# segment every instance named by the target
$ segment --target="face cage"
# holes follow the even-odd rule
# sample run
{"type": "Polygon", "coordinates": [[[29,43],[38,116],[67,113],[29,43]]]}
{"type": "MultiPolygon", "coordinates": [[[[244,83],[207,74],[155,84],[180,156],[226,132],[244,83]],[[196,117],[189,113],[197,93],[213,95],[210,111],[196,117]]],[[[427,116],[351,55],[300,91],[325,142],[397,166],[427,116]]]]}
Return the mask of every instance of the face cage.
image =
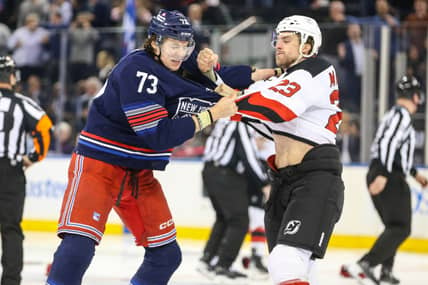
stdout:
{"type": "MultiPolygon", "coordinates": [[[[188,45],[186,49],[185,55],[181,58],[175,58],[174,55],[169,54],[163,51],[162,48],[164,38],[161,36],[158,36],[156,40],[157,45],[158,45],[161,50],[161,53],[164,53],[165,55],[173,60],[180,61],[186,61],[190,56],[195,48],[195,42],[193,38],[188,41],[188,45]]],[[[170,39],[175,39],[173,38],[172,38],[170,39]]],[[[169,38],[167,37],[166,37],[165,38],[169,38]]]]}

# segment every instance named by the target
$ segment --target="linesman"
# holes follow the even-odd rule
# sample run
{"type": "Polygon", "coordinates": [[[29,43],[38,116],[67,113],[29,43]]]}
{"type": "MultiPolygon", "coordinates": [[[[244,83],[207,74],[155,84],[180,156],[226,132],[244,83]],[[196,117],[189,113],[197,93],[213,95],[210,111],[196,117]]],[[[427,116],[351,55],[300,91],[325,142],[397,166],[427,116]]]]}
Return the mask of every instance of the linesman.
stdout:
{"type": "Polygon", "coordinates": [[[52,122],[41,108],[32,100],[13,91],[17,79],[14,60],[8,56],[0,56],[0,229],[2,241],[2,270],[1,285],[17,285],[21,283],[21,273],[23,266],[23,241],[24,237],[20,223],[22,219],[25,195],[25,181],[24,168],[31,166],[35,162],[42,160],[47,154],[51,139],[52,122]],[[27,151],[26,139],[29,133],[33,139],[34,147],[31,151],[27,151]]]}
{"type": "Polygon", "coordinates": [[[216,124],[210,136],[207,140],[204,156],[204,168],[202,174],[203,180],[209,197],[216,214],[215,221],[203,252],[203,256],[197,270],[208,277],[213,277],[218,281],[238,281],[248,277],[244,274],[230,268],[238,255],[249,226],[249,219],[248,208],[250,204],[250,200],[247,187],[248,183],[253,183],[256,189],[261,189],[268,184],[267,176],[257,156],[256,144],[253,129],[242,123],[221,119],[216,124]],[[212,263],[218,258],[215,267],[211,267],[212,263]],[[252,178],[250,182],[248,177],[252,178]]]}
{"type": "Polygon", "coordinates": [[[399,247],[411,233],[411,218],[412,214],[410,190],[405,178],[410,173],[422,187],[428,186],[427,178],[417,171],[413,164],[413,159],[415,144],[415,134],[411,117],[417,110],[418,106],[424,102],[424,96],[421,85],[415,77],[409,76],[403,76],[396,85],[396,104],[384,116],[379,126],[374,140],[371,147],[371,154],[372,158],[366,178],[371,198],[385,228],[370,250],[355,265],[344,265],[342,269],[363,284],[394,284],[399,284],[399,280],[392,274],[392,270],[396,253],[399,247]],[[380,276],[375,276],[373,268],[381,264],[380,276]]]}

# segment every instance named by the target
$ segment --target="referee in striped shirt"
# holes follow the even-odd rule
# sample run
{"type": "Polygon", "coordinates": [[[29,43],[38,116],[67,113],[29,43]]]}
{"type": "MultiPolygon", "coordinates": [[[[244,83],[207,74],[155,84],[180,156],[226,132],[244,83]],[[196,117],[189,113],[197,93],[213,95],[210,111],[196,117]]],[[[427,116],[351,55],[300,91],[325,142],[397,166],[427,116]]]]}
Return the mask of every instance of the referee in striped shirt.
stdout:
{"type": "Polygon", "coordinates": [[[417,79],[411,76],[403,76],[396,85],[396,104],[386,113],[378,127],[374,141],[371,148],[371,154],[372,158],[367,176],[367,184],[372,200],[385,228],[369,252],[362,257],[358,263],[368,278],[375,284],[398,284],[399,280],[392,275],[392,269],[397,249],[411,233],[411,196],[409,187],[405,179],[408,174],[412,175],[422,187],[427,186],[427,178],[417,172],[413,165],[413,157],[415,145],[415,133],[412,123],[411,115],[417,111],[418,105],[423,104],[424,98],[421,86],[417,79]],[[380,264],[382,265],[380,279],[373,275],[373,268],[380,264]]]}
{"type": "Polygon", "coordinates": [[[50,144],[52,123],[40,107],[32,100],[20,94],[14,92],[13,88],[16,83],[15,64],[10,56],[0,56],[0,230],[2,241],[2,269],[1,285],[17,285],[21,283],[21,273],[23,266],[23,232],[20,224],[22,219],[25,195],[25,178],[23,167],[28,167],[35,162],[39,161],[45,157],[50,144]],[[28,153],[26,149],[26,134],[32,135],[34,142],[34,149],[28,153]]]}
{"type": "Polygon", "coordinates": [[[216,214],[216,219],[205,247],[198,270],[202,273],[210,272],[210,264],[216,255],[218,260],[213,272],[217,277],[229,280],[245,279],[246,275],[230,269],[238,254],[249,227],[248,209],[249,205],[248,183],[253,183],[256,188],[261,189],[268,184],[266,173],[258,157],[254,135],[254,130],[242,123],[225,119],[219,119],[206,142],[204,157],[203,181],[216,214]]]}

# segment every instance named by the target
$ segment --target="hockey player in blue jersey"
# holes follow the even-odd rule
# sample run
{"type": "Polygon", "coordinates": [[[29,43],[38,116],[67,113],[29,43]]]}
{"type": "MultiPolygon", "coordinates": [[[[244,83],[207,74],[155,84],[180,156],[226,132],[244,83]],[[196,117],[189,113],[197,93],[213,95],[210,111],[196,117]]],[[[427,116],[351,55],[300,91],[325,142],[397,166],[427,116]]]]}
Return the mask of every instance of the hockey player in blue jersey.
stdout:
{"type": "Polygon", "coordinates": [[[193,31],[186,17],[176,11],[161,10],[152,20],[148,31],[149,37],[142,48],[134,51],[122,59],[114,68],[91,106],[87,123],[81,134],[70,164],[68,185],[64,196],[59,220],[58,235],[62,240],[54,255],[54,259],[47,280],[47,285],[81,285],[83,276],[93,258],[96,246],[102,239],[109,212],[113,208],[133,235],[137,245],[145,247],[145,256],[142,264],[130,281],[132,285],[165,285],[181,262],[181,252],[176,240],[175,226],[160,184],[153,176],[153,170],[163,170],[168,163],[173,148],[183,143],[197,132],[220,118],[232,116],[237,110],[234,96],[222,97],[210,89],[183,77],[181,71],[182,63],[194,51],[193,31]]]}

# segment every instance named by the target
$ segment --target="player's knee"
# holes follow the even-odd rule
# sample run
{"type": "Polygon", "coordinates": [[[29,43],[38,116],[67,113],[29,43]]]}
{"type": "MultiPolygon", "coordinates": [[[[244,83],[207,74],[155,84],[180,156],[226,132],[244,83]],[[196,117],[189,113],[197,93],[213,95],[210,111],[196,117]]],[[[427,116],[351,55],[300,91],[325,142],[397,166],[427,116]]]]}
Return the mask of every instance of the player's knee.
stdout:
{"type": "Polygon", "coordinates": [[[70,284],[74,285],[81,284],[81,280],[91,261],[94,255],[95,249],[95,241],[89,238],[83,236],[77,235],[66,234],[54,255],[54,260],[48,277],[47,284],[70,284]]]}
{"type": "Polygon", "coordinates": [[[146,249],[145,257],[145,261],[150,263],[154,266],[158,266],[163,268],[168,271],[175,271],[181,263],[182,259],[182,254],[177,242],[176,241],[160,247],[146,249]]]}
{"type": "Polygon", "coordinates": [[[131,280],[131,284],[134,285],[148,284],[165,285],[167,284],[170,278],[180,264],[182,258],[181,251],[176,241],[168,244],[160,247],[152,248],[146,248],[146,250],[143,263],[138,270],[131,280]]]}
{"type": "MultiPolygon", "coordinates": [[[[280,244],[277,244],[273,249],[269,256],[268,261],[268,266],[269,272],[275,284],[295,284],[293,283],[286,283],[284,282],[298,281],[303,282],[308,279],[309,263],[311,255],[310,251],[298,248],[280,244]]],[[[305,282],[300,284],[306,284],[305,282]]]]}

